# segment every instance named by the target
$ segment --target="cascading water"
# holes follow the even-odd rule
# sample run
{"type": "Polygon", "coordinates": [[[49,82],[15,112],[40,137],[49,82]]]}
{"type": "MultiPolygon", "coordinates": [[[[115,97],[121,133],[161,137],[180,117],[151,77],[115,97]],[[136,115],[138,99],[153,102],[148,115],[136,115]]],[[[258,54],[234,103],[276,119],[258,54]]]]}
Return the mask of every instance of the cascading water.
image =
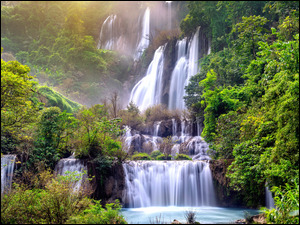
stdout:
{"type": "Polygon", "coordinates": [[[124,196],[124,202],[126,202],[130,208],[157,206],[214,206],[216,203],[210,168],[208,162],[196,161],[131,161],[131,162],[123,164],[125,174],[126,192],[124,196]]]}
{"type": "Polygon", "coordinates": [[[198,27],[193,37],[193,38],[190,43],[189,50],[189,55],[188,70],[188,74],[187,79],[185,85],[186,86],[189,82],[190,78],[196,74],[197,74],[198,70],[198,49],[199,37],[199,33],[200,27],[198,27]]]}
{"type": "Polygon", "coordinates": [[[174,137],[177,133],[177,124],[174,118],[172,120],[172,134],[174,137]]]}
{"type": "Polygon", "coordinates": [[[191,77],[195,75],[198,71],[198,54],[199,32],[200,28],[198,27],[192,39],[189,44],[189,48],[188,59],[186,53],[186,39],[181,40],[177,42],[177,46],[178,52],[177,61],[171,76],[171,80],[169,94],[169,103],[168,105],[169,109],[181,109],[181,110],[186,108],[185,106],[183,97],[185,96],[185,86],[187,86],[191,77]]]}
{"type": "Polygon", "coordinates": [[[138,106],[141,111],[145,110],[148,107],[156,104],[160,104],[161,102],[162,77],[164,61],[164,50],[165,46],[160,46],[155,52],[153,59],[149,66],[145,77],[136,84],[132,90],[131,93],[129,102],[134,102],[138,106]]]}
{"type": "Polygon", "coordinates": [[[268,209],[275,208],[275,205],[274,200],[272,196],[272,194],[267,185],[265,188],[266,202],[266,206],[268,209]]]}
{"type": "Polygon", "coordinates": [[[124,128],[126,132],[125,133],[125,139],[126,151],[128,152],[130,148],[132,140],[131,129],[130,127],[126,126],[124,127],[126,128],[124,128]]]}
{"type": "Polygon", "coordinates": [[[135,60],[139,59],[141,55],[142,55],[144,51],[149,45],[150,39],[149,41],[150,35],[150,10],[148,6],[144,14],[142,28],[142,33],[141,38],[138,45],[137,44],[136,52],[134,58],[135,60]]]}
{"type": "Polygon", "coordinates": [[[11,186],[13,174],[15,162],[16,155],[3,155],[1,158],[1,193],[8,191],[11,189],[11,186]]]}
{"type": "Polygon", "coordinates": [[[103,23],[102,27],[101,28],[99,40],[97,47],[98,49],[103,48],[101,49],[113,50],[114,48],[115,43],[114,43],[116,38],[114,34],[114,24],[117,17],[116,15],[109,15],[103,23]]]}
{"type": "Polygon", "coordinates": [[[172,26],[172,21],[171,17],[172,19],[171,14],[171,3],[173,2],[169,1],[166,1],[167,7],[167,15],[168,13],[167,17],[167,21],[168,29],[171,30],[172,26]]]}
{"type": "MultiPolygon", "coordinates": [[[[55,170],[56,174],[65,175],[67,171],[72,172],[77,172],[77,174],[82,173],[85,171],[87,171],[87,168],[80,159],[75,159],[72,155],[71,157],[62,159],[58,162],[55,168],[55,170]]],[[[82,185],[84,180],[87,178],[87,173],[83,174],[81,179],[80,179],[74,183],[73,190],[75,191],[79,190],[82,185]]]]}
{"type": "Polygon", "coordinates": [[[183,99],[184,93],[184,84],[187,78],[187,62],[185,54],[186,50],[186,39],[184,39],[177,42],[178,55],[177,56],[177,61],[171,76],[171,80],[169,94],[169,109],[184,109],[184,103],[183,99]]]}

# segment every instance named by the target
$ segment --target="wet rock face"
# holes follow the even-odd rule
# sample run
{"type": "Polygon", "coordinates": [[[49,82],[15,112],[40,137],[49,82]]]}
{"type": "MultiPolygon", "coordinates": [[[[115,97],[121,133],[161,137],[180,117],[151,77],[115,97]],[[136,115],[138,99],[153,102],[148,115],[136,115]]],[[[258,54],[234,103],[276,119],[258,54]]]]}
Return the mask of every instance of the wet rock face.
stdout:
{"type": "Polygon", "coordinates": [[[231,188],[229,186],[229,178],[226,177],[226,174],[228,166],[233,162],[233,159],[221,159],[219,160],[211,160],[210,163],[210,167],[212,174],[214,182],[214,185],[216,190],[217,198],[219,201],[220,206],[226,207],[233,206],[243,206],[243,202],[241,196],[235,191],[231,188]]]}
{"type": "Polygon", "coordinates": [[[172,120],[170,119],[171,120],[162,121],[160,127],[160,131],[159,136],[164,137],[172,136],[172,120]]]}
{"type": "Polygon", "coordinates": [[[90,173],[91,171],[90,175],[93,175],[98,176],[92,181],[94,188],[94,192],[92,193],[92,197],[96,199],[101,199],[101,202],[104,206],[104,204],[113,202],[117,199],[119,200],[121,204],[123,204],[122,200],[123,192],[125,188],[125,182],[124,177],[125,177],[123,168],[121,164],[116,164],[111,167],[108,171],[106,175],[100,178],[99,176],[94,169],[96,167],[91,162],[88,166],[90,173]],[[102,183],[101,181],[102,178],[102,183]]]}

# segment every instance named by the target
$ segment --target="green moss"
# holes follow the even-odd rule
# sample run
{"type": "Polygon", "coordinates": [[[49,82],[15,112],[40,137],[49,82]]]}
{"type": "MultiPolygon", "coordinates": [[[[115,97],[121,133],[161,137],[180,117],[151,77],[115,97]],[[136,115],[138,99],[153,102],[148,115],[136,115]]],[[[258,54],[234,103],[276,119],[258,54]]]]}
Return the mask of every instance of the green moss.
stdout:
{"type": "Polygon", "coordinates": [[[38,88],[38,93],[45,97],[47,99],[46,106],[49,107],[57,106],[58,107],[63,111],[65,110],[69,113],[73,113],[77,111],[81,106],[80,104],[70,100],[64,96],[47,86],[42,86],[38,88]]]}
{"type": "Polygon", "coordinates": [[[170,155],[166,156],[163,154],[161,154],[157,156],[156,159],[159,160],[171,160],[172,156],[170,155]]]}
{"type": "Polygon", "coordinates": [[[151,157],[146,153],[136,153],[138,154],[134,154],[132,157],[132,160],[151,160],[151,157]]]}
{"type": "Polygon", "coordinates": [[[193,159],[188,156],[189,155],[181,154],[176,154],[175,159],[176,160],[191,160],[193,159]]]}
{"type": "Polygon", "coordinates": [[[159,150],[156,150],[152,152],[150,156],[152,157],[150,158],[156,159],[157,157],[158,156],[162,154],[159,150]]]}

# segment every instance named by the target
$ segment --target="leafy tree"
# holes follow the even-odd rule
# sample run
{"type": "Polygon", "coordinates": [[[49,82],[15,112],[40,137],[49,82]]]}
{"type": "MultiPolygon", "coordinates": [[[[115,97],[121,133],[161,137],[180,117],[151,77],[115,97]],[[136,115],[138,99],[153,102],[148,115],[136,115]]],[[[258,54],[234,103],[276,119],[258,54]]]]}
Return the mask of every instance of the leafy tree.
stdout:
{"type": "Polygon", "coordinates": [[[232,30],[232,32],[238,32],[238,37],[240,38],[236,40],[237,44],[237,46],[240,52],[247,51],[251,52],[252,56],[252,59],[256,59],[256,53],[258,48],[258,44],[256,44],[260,41],[266,41],[268,37],[267,33],[267,29],[263,27],[267,22],[268,21],[266,18],[259,16],[250,16],[248,17],[242,17],[243,21],[241,23],[237,23],[232,30]]]}
{"type": "Polygon", "coordinates": [[[75,118],[70,113],[62,112],[62,114],[58,107],[45,108],[41,115],[39,121],[37,125],[37,135],[35,143],[35,147],[30,157],[29,164],[33,165],[37,165],[43,163],[46,168],[50,168],[54,169],[54,167],[58,160],[64,155],[66,151],[70,151],[70,135],[75,131],[73,131],[77,126],[77,122],[75,118]]]}
{"type": "Polygon", "coordinates": [[[32,79],[34,78],[28,74],[30,70],[28,66],[21,65],[19,62],[15,61],[6,62],[1,59],[1,128],[4,129],[22,128],[24,125],[34,121],[34,115],[38,109],[36,105],[31,101],[32,94],[34,93],[34,85],[37,83],[32,79]]]}

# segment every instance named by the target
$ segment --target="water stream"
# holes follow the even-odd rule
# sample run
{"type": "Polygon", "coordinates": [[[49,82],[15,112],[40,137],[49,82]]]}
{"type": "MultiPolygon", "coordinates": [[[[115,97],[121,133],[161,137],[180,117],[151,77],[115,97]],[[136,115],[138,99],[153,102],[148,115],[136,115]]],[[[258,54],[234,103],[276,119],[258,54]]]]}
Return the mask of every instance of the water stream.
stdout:
{"type": "MultiPolygon", "coordinates": [[[[77,174],[84,173],[85,170],[87,173],[87,166],[79,159],[75,159],[74,156],[70,156],[69,158],[65,158],[60,160],[57,164],[55,168],[55,170],[56,174],[65,175],[66,175],[67,170],[69,172],[74,172],[77,174]]],[[[87,174],[85,173],[86,174],[82,174],[82,179],[80,179],[74,183],[73,188],[74,191],[77,191],[82,185],[85,179],[86,177],[87,179],[87,174]]]]}
{"type": "Polygon", "coordinates": [[[208,162],[198,161],[131,161],[131,162],[123,164],[123,166],[125,173],[126,193],[124,197],[124,202],[127,202],[129,208],[161,206],[215,206],[216,204],[215,196],[210,168],[208,162]]]}
{"type": "Polygon", "coordinates": [[[129,102],[134,102],[139,108],[142,111],[150,106],[161,103],[162,76],[163,71],[164,59],[164,50],[165,46],[160,46],[155,52],[153,59],[148,68],[146,74],[143,79],[140,80],[134,87],[131,92],[130,98],[129,102]]]}
{"type": "Polygon", "coordinates": [[[3,155],[1,158],[1,193],[5,192],[10,190],[11,188],[12,181],[14,168],[16,155],[3,155]]]}

